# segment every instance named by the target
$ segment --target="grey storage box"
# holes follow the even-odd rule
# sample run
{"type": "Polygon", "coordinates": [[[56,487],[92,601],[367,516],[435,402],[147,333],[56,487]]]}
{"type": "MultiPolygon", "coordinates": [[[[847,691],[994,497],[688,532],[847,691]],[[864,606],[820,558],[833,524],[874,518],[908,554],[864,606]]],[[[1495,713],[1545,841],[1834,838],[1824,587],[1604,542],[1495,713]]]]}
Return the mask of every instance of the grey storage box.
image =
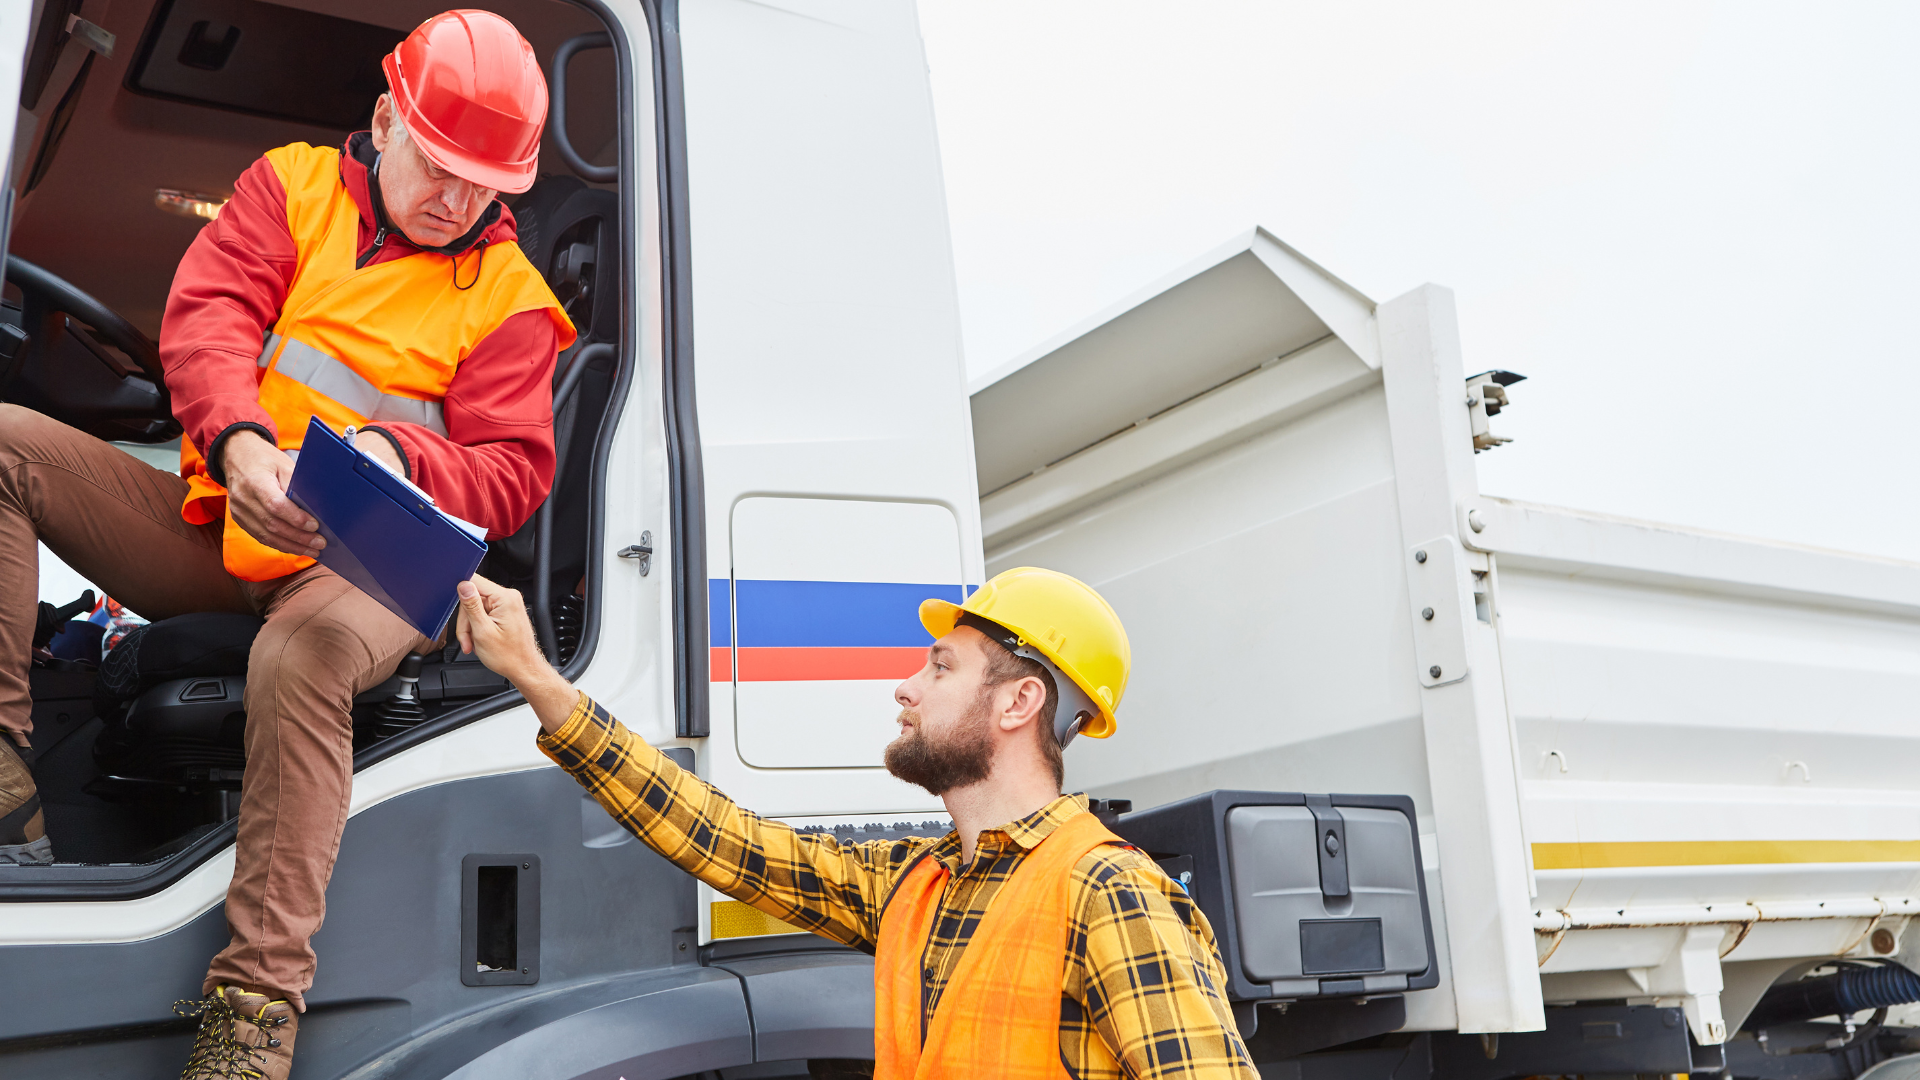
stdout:
{"type": "Polygon", "coordinates": [[[1231,999],[1245,1001],[1390,994],[1437,985],[1438,977],[1413,805],[1407,797],[1218,791],[1119,818],[1115,832],[1150,855],[1185,886],[1211,922],[1229,974],[1231,999]]]}

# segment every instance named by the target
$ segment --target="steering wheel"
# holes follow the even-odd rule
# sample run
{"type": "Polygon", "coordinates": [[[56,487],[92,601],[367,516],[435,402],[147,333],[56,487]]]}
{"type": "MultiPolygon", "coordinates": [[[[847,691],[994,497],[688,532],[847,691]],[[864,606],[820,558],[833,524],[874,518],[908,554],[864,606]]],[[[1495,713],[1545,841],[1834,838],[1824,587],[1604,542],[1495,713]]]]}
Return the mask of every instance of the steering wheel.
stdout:
{"type": "Polygon", "coordinates": [[[0,361],[0,398],[32,408],[102,438],[149,442],[164,442],[180,432],[173,419],[157,346],[127,320],[78,287],[32,262],[10,255],[6,259],[6,280],[20,289],[22,300],[18,332],[11,333],[12,357],[0,361]],[[89,365],[80,354],[85,353],[95,362],[89,365]]]}

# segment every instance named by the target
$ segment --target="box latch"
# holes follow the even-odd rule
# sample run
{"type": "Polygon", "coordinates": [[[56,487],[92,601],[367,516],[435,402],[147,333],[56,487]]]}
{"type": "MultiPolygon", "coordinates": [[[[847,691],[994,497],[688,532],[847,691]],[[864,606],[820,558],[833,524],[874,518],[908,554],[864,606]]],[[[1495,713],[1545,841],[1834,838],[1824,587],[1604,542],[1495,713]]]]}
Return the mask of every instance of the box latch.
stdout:
{"type": "Polygon", "coordinates": [[[1347,843],[1344,819],[1326,795],[1307,795],[1306,802],[1315,819],[1320,882],[1322,895],[1328,899],[1345,898],[1350,896],[1347,843]]]}

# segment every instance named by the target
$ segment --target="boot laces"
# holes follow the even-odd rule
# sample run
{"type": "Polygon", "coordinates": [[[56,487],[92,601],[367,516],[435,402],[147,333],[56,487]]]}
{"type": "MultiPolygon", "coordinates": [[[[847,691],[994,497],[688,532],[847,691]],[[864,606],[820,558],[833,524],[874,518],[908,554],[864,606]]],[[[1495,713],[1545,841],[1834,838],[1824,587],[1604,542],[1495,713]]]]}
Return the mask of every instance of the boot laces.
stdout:
{"type": "Polygon", "coordinates": [[[224,993],[216,992],[203,999],[175,1001],[172,1011],[183,1017],[199,1016],[200,1024],[193,1048],[182,1076],[184,1080],[262,1080],[266,1062],[257,1056],[261,1048],[241,1042],[234,1037],[238,1022],[251,1023],[271,1037],[272,1030],[286,1023],[289,1017],[248,1016],[235,1011],[224,993]]]}

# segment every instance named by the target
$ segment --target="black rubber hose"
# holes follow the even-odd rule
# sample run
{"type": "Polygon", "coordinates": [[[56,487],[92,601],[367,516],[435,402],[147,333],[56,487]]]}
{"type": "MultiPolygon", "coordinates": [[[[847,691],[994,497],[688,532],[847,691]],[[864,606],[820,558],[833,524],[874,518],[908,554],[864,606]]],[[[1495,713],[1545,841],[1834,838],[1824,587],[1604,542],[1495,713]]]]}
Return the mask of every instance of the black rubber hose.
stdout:
{"type": "Polygon", "coordinates": [[[1746,1022],[1747,1029],[1759,1029],[1832,1015],[1845,1018],[1858,1012],[1920,1001],[1920,975],[1891,960],[1874,963],[1843,962],[1842,969],[1832,974],[1775,986],[1768,991],[1746,1022]]]}
{"type": "Polygon", "coordinates": [[[602,31],[575,36],[562,43],[553,55],[549,77],[550,111],[547,127],[556,148],[567,165],[579,176],[591,182],[610,183],[617,181],[619,174],[618,166],[597,166],[589,164],[573,147],[567,127],[567,69],[572,58],[577,52],[587,49],[613,47],[611,35],[602,31]]]}
{"type": "MultiPolygon", "coordinates": [[[[556,491],[551,489],[536,513],[533,619],[547,657],[556,667],[561,665],[560,646],[552,614],[551,554],[553,504],[556,491]]],[[[598,342],[581,347],[576,353],[553,391],[552,413],[557,419],[578,384],[579,380],[589,363],[603,356],[612,356],[615,350],[612,343],[598,342]]],[[[563,463],[556,461],[553,487],[557,489],[563,463]]]]}

